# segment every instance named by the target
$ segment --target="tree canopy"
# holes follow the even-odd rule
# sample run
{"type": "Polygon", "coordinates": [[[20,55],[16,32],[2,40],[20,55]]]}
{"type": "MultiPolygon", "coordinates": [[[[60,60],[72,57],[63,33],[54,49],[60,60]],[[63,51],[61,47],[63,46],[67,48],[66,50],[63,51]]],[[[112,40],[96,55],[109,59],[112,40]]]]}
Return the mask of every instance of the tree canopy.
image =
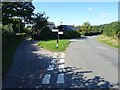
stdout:
{"type": "Polygon", "coordinates": [[[109,24],[97,25],[91,25],[91,27],[89,22],[85,22],[81,25],[83,26],[76,26],[78,27],[80,32],[81,32],[85,35],[90,35],[101,34],[101,33],[107,36],[112,37],[120,37],[119,23],[118,21],[110,23],[109,24]]]}
{"type": "Polygon", "coordinates": [[[104,29],[103,27],[103,34],[111,37],[120,37],[120,31],[118,27],[118,25],[119,27],[118,22],[111,22],[113,23],[103,25],[104,29]]]}
{"type": "Polygon", "coordinates": [[[81,27],[81,30],[83,34],[86,33],[88,33],[90,30],[90,23],[88,22],[84,22],[81,27]]]}
{"type": "Polygon", "coordinates": [[[47,22],[48,17],[46,17],[44,11],[43,13],[39,13],[35,14],[33,21],[33,25],[34,23],[33,28],[34,32],[36,32],[37,34],[41,34],[40,33],[47,25],[48,20],[47,22]]]}
{"type": "Polygon", "coordinates": [[[34,13],[33,12],[35,8],[32,4],[32,2],[2,2],[2,21],[3,25],[5,25],[13,22],[13,19],[12,18],[18,17],[23,20],[25,21],[23,22],[30,23],[31,19],[32,19],[32,15],[34,15],[34,13]]]}

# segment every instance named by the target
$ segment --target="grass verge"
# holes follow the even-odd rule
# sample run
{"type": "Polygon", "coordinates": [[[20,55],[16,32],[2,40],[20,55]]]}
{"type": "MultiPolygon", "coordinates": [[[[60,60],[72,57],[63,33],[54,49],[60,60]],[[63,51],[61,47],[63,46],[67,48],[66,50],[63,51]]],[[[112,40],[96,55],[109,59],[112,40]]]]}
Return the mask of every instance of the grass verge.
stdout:
{"type": "Polygon", "coordinates": [[[117,38],[109,37],[104,35],[100,35],[97,39],[99,42],[100,40],[100,42],[112,47],[116,48],[120,48],[120,46],[118,44],[118,39],[117,38]]]}
{"type": "Polygon", "coordinates": [[[61,52],[65,50],[66,50],[67,46],[69,45],[70,41],[66,39],[61,39],[63,40],[59,40],[59,46],[60,47],[56,48],[56,40],[44,41],[42,41],[38,42],[38,45],[43,48],[50,51],[55,52],[61,52]]]}
{"type": "MultiPolygon", "coordinates": [[[[12,39],[13,40],[9,39],[4,40],[3,38],[2,49],[2,74],[4,78],[5,73],[7,73],[10,68],[11,64],[12,64],[13,56],[15,50],[20,43],[23,39],[23,37],[21,36],[16,36],[13,38],[12,36],[12,39]]],[[[10,37],[9,36],[9,38],[10,38],[10,37]]]]}

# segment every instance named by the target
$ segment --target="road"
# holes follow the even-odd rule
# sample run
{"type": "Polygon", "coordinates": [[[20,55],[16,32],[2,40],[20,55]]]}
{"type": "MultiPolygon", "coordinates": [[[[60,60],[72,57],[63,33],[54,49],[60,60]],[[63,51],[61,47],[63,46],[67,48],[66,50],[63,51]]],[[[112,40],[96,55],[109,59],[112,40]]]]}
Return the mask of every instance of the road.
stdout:
{"type": "Polygon", "coordinates": [[[69,46],[66,51],[67,52],[50,52],[43,49],[37,46],[35,41],[25,40],[19,45],[15,52],[13,59],[13,63],[9,71],[5,76],[2,83],[3,88],[37,88],[87,88],[110,88],[116,86],[117,80],[117,50],[112,48],[110,48],[99,43],[94,39],[96,37],[86,37],[88,38],[83,38],[75,40],[69,46]]]}
{"type": "Polygon", "coordinates": [[[118,49],[113,48],[106,45],[102,44],[96,40],[96,37],[98,36],[87,36],[89,37],[84,37],[80,39],[71,39],[71,41],[73,41],[69,46],[66,52],[65,62],[66,66],[69,66],[81,68],[83,70],[91,70],[92,72],[93,73],[89,75],[85,75],[89,78],[96,76],[98,76],[102,77],[106,80],[107,80],[112,83],[118,83],[118,49]]]}

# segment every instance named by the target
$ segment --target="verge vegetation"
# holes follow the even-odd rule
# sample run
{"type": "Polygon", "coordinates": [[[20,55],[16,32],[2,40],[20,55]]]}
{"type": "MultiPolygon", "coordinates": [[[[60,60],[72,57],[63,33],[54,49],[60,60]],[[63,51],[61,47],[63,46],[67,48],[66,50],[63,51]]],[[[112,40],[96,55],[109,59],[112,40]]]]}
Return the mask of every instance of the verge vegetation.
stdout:
{"type": "Polygon", "coordinates": [[[99,41],[112,47],[119,48],[118,41],[118,39],[117,38],[109,37],[104,35],[100,35],[97,39],[99,41]]]}
{"type": "Polygon", "coordinates": [[[102,35],[97,38],[99,41],[103,43],[116,48],[120,48],[119,42],[120,36],[120,32],[118,26],[119,26],[119,22],[112,22],[112,23],[101,25],[102,29],[102,33],[103,31],[102,35]]]}
{"type": "Polygon", "coordinates": [[[59,45],[57,49],[56,46],[56,40],[42,41],[38,42],[38,45],[41,47],[46,49],[47,50],[54,52],[60,52],[65,51],[70,42],[70,41],[66,39],[61,39],[63,40],[59,40],[59,45]]]}
{"type": "Polygon", "coordinates": [[[3,76],[4,76],[4,75],[9,69],[12,63],[13,55],[16,48],[23,39],[25,37],[22,35],[15,35],[15,33],[14,33],[9,29],[9,25],[5,25],[7,26],[3,26],[2,29],[3,33],[2,31],[2,70],[3,74],[2,72],[3,76]]]}
{"type": "Polygon", "coordinates": [[[120,38],[120,31],[118,27],[119,26],[119,22],[117,20],[116,22],[108,23],[110,24],[97,25],[93,25],[91,26],[89,22],[85,22],[81,25],[83,26],[76,26],[79,28],[79,32],[83,35],[85,36],[89,36],[99,34],[103,34],[101,35],[96,39],[99,40],[101,42],[110,46],[118,48],[119,47],[118,42],[118,38],[120,38]]]}

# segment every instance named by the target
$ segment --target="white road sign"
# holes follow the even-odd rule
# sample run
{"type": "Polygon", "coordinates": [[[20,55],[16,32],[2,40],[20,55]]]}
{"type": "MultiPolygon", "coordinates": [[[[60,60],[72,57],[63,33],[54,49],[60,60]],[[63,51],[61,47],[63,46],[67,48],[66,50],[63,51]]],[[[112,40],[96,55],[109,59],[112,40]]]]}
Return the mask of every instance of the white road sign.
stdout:
{"type": "Polygon", "coordinates": [[[63,34],[62,30],[61,32],[58,32],[58,34],[63,34]]]}
{"type": "Polygon", "coordinates": [[[52,32],[58,32],[58,29],[52,29],[52,32]]]}

